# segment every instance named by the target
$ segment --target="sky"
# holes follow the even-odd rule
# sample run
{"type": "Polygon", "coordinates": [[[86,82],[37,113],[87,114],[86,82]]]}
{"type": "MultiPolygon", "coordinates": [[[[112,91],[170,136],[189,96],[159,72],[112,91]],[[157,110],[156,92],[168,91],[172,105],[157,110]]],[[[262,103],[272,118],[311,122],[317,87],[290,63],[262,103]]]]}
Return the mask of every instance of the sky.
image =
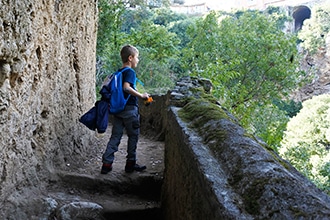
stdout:
{"type": "Polygon", "coordinates": [[[206,2],[208,6],[212,8],[210,9],[230,9],[234,2],[235,1],[227,0],[185,0],[185,5],[197,4],[206,2]]]}

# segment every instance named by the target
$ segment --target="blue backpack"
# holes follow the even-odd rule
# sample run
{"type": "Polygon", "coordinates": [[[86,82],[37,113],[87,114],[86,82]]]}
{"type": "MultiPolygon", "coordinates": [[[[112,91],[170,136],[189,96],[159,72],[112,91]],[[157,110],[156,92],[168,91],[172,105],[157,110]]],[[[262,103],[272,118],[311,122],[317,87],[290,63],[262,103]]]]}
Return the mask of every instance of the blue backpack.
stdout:
{"type": "Polygon", "coordinates": [[[119,70],[114,73],[110,75],[106,78],[100,91],[101,96],[103,97],[100,99],[109,103],[109,108],[110,114],[115,114],[119,113],[124,110],[126,104],[130,96],[129,94],[125,99],[123,88],[122,74],[125,70],[129,69],[129,67],[125,67],[120,72],[119,70]]]}

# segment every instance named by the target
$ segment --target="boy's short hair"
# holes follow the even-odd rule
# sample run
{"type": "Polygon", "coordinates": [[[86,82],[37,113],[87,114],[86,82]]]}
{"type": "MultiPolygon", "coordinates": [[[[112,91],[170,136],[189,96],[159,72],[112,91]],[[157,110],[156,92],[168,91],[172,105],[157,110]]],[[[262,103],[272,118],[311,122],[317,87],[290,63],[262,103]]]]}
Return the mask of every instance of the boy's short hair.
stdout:
{"type": "Polygon", "coordinates": [[[120,53],[123,64],[124,63],[128,62],[128,59],[130,55],[134,56],[138,54],[139,52],[137,48],[131,45],[125,45],[127,46],[123,46],[120,53]]]}

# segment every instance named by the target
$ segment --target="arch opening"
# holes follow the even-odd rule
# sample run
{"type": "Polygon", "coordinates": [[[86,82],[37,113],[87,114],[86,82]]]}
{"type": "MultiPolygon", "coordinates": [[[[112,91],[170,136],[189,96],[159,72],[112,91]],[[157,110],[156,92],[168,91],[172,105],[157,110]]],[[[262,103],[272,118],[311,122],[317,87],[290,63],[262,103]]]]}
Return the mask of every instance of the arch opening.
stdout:
{"type": "Polygon", "coordinates": [[[304,20],[309,19],[311,16],[311,9],[306,6],[298,6],[294,8],[292,16],[294,18],[295,24],[295,29],[293,30],[297,31],[301,30],[303,25],[304,20]]]}

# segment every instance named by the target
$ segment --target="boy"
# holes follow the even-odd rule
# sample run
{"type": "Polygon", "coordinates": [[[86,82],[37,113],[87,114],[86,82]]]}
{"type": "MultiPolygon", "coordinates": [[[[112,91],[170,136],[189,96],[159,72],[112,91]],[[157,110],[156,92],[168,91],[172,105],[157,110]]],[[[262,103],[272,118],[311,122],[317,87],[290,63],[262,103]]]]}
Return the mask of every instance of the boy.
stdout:
{"type": "Polygon", "coordinates": [[[136,77],[135,71],[130,68],[135,68],[139,61],[139,53],[136,47],[129,45],[127,45],[122,48],[120,53],[123,65],[122,68],[127,67],[130,67],[122,73],[123,81],[123,87],[125,98],[130,94],[130,96],[125,107],[124,111],[114,115],[113,123],[112,132],[110,139],[108,143],[105,151],[102,157],[103,164],[101,170],[101,174],[106,174],[112,170],[112,164],[114,160],[114,153],[118,151],[118,147],[120,143],[123,134],[123,130],[125,127],[127,134],[128,138],[127,147],[127,157],[125,168],[125,172],[130,173],[134,171],[142,171],[146,169],[146,166],[141,166],[136,163],[136,151],[138,139],[140,131],[140,126],[138,106],[138,98],[145,99],[149,98],[149,94],[145,93],[142,94],[137,91],[135,87],[136,77]]]}

